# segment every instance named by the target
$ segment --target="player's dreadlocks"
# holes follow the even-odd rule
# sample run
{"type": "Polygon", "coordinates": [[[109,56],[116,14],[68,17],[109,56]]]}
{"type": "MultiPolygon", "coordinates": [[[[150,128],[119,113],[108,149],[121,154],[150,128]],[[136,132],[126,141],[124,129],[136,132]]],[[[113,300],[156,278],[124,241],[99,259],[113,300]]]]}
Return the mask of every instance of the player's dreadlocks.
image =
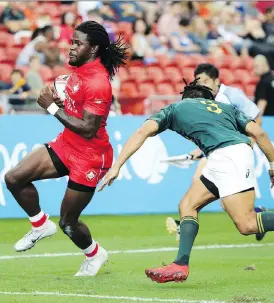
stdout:
{"type": "Polygon", "coordinates": [[[214,97],[211,89],[205,86],[197,84],[199,78],[196,78],[194,81],[189,84],[188,85],[185,79],[184,80],[184,81],[186,85],[183,92],[181,92],[182,96],[182,99],[189,98],[203,98],[211,100],[214,100],[214,97]]]}
{"type": "Polygon", "coordinates": [[[125,47],[121,37],[117,38],[119,39],[113,43],[110,42],[108,34],[103,26],[98,23],[94,21],[86,21],[77,26],[75,30],[80,31],[87,34],[87,38],[91,46],[92,45],[99,45],[98,55],[100,58],[102,63],[108,71],[111,79],[122,64],[124,66],[128,57],[127,52],[127,47],[125,47]]]}

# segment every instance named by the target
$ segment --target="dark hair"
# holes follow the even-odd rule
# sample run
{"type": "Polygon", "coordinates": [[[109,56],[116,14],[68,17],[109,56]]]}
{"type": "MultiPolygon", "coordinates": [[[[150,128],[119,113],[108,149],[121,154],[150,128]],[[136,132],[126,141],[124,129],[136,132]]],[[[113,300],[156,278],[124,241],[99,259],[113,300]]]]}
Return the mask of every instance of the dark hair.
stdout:
{"type": "Polygon", "coordinates": [[[151,29],[151,28],[148,24],[144,18],[138,18],[133,22],[132,29],[133,27],[133,32],[136,33],[136,32],[135,28],[138,21],[143,21],[145,25],[146,29],[145,30],[144,35],[148,35],[150,33],[151,29]]]}
{"type": "Polygon", "coordinates": [[[274,9],[274,7],[272,6],[267,8],[266,7],[265,13],[267,14],[271,13],[274,9]]]}
{"type": "Polygon", "coordinates": [[[36,28],[33,32],[31,38],[31,40],[33,40],[42,33],[42,29],[40,28],[36,28]]]}
{"type": "Polygon", "coordinates": [[[198,80],[199,79],[195,79],[194,81],[189,84],[188,85],[184,79],[186,85],[183,92],[181,92],[182,96],[182,99],[189,98],[204,98],[210,100],[214,100],[214,97],[211,89],[205,86],[197,84],[198,80]]]}
{"type": "Polygon", "coordinates": [[[19,73],[23,78],[24,76],[24,75],[23,71],[18,69],[14,69],[11,74],[12,75],[16,73],[19,73]]]}
{"type": "Polygon", "coordinates": [[[189,26],[190,22],[190,19],[185,17],[182,17],[180,20],[179,25],[181,26],[185,26],[183,27],[189,26]]]}
{"type": "Polygon", "coordinates": [[[42,34],[44,35],[49,31],[53,31],[53,27],[51,25],[48,25],[44,26],[41,30],[42,34]]]}
{"type": "Polygon", "coordinates": [[[103,26],[98,23],[94,21],[86,21],[77,26],[74,30],[80,31],[87,34],[87,39],[90,45],[98,45],[99,49],[97,54],[100,58],[102,63],[105,67],[109,73],[111,79],[115,74],[119,67],[126,64],[126,61],[128,57],[127,53],[127,49],[128,49],[120,36],[115,42],[111,43],[108,34],[106,30],[103,26]]]}
{"type": "Polygon", "coordinates": [[[214,65],[206,63],[202,63],[197,66],[194,72],[194,75],[196,79],[197,75],[204,73],[212,79],[216,79],[219,78],[219,71],[214,65]]]}

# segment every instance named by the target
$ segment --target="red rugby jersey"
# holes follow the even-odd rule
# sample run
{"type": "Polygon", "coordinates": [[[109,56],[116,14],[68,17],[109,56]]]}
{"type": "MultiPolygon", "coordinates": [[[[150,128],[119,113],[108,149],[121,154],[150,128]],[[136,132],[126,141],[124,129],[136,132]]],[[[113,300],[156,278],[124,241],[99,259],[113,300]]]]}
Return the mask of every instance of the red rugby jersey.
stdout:
{"type": "Polygon", "coordinates": [[[92,62],[84,64],[80,67],[75,69],[68,80],[65,91],[66,95],[66,99],[64,103],[65,111],[70,115],[78,118],[82,118],[83,109],[89,112],[103,117],[101,124],[96,134],[96,136],[91,139],[86,139],[66,128],[64,131],[64,140],[78,148],[85,147],[90,147],[98,150],[102,150],[110,145],[108,135],[106,129],[106,122],[110,109],[112,97],[112,90],[108,72],[98,58],[92,62]]]}

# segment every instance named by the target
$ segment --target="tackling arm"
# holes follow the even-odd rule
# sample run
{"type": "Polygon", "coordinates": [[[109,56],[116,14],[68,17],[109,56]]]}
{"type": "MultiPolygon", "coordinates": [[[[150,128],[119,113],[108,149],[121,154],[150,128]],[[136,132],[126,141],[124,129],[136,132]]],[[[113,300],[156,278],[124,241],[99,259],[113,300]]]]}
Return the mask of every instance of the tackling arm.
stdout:
{"type": "Polygon", "coordinates": [[[122,150],[119,156],[114,165],[117,169],[120,169],[125,162],[142,146],[147,138],[153,136],[158,130],[158,123],[152,120],[149,120],[144,123],[142,127],[135,132],[128,140],[122,150]]]}
{"type": "Polygon", "coordinates": [[[152,120],[149,120],[144,123],[142,127],[135,132],[128,140],[122,150],[119,156],[114,165],[111,169],[106,175],[98,191],[102,191],[104,187],[108,184],[110,186],[117,177],[118,177],[120,169],[127,160],[143,145],[147,138],[152,136],[156,134],[159,128],[159,127],[158,123],[152,120]]]}
{"type": "Polygon", "coordinates": [[[264,130],[262,128],[252,121],[253,122],[249,122],[246,126],[246,133],[255,139],[256,142],[267,158],[270,163],[273,162],[274,165],[274,149],[272,144],[268,136],[264,130]]]}

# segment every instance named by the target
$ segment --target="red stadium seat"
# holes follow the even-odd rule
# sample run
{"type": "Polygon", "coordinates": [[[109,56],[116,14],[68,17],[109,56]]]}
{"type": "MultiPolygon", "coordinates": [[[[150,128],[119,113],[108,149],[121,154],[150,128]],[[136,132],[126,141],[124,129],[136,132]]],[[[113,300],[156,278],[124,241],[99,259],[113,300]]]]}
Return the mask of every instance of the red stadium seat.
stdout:
{"type": "Polygon", "coordinates": [[[56,66],[52,69],[53,77],[55,78],[59,76],[60,75],[64,75],[71,74],[71,72],[67,67],[63,66],[56,66]]]}
{"type": "Polygon", "coordinates": [[[119,70],[118,75],[120,79],[122,82],[129,79],[129,75],[128,70],[124,67],[120,67],[119,70]]]}
{"type": "Polygon", "coordinates": [[[175,90],[177,96],[178,95],[184,90],[185,84],[186,83],[177,83],[173,86],[175,86],[175,90]]]}
{"type": "Polygon", "coordinates": [[[0,80],[7,82],[10,82],[11,78],[11,73],[13,69],[11,65],[7,64],[0,64],[0,80]]]}
{"type": "Polygon", "coordinates": [[[231,85],[230,84],[235,82],[233,74],[231,70],[227,69],[221,69],[219,70],[220,72],[220,81],[225,84],[227,85],[231,85]]]}
{"type": "Polygon", "coordinates": [[[182,81],[182,76],[179,69],[176,67],[166,67],[164,70],[165,78],[166,76],[167,80],[171,81],[173,83],[177,83],[182,81]]]}
{"type": "Polygon", "coordinates": [[[6,51],[8,57],[6,62],[4,63],[14,64],[17,59],[19,54],[21,51],[21,49],[16,47],[12,47],[14,48],[7,48],[6,51]]]}
{"type": "Polygon", "coordinates": [[[232,57],[230,67],[228,68],[233,69],[245,69],[245,61],[240,57],[232,57]]]}
{"type": "Polygon", "coordinates": [[[150,114],[151,114],[155,113],[159,111],[163,108],[168,105],[168,102],[163,100],[157,100],[153,101],[150,107],[151,110],[150,114]]]}
{"type": "Polygon", "coordinates": [[[143,115],[145,111],[145,106],[144,97],[142,96],[137,95],[134,97],[120,96],[119,98],[119,102],[121,106],[121,110],[123,114],[124,114],[143,115]]]}
{"type": "Polygon", "coordinates": [[[245,69],[252,71],[254,67],[254,59],[251,57],[244,57],[243,59],[244,61],[245,69]]]}
{"type": "Polygon", "coordinates": [[[147,78],[146,69],[142,66],[130,66],[129,65],[128,70],[130,77],[131,78],[137,82],[141,82],[146,80],[147,78]]]}
{"type": "Polygon", "coordinates": [[[162,82],[165,78],[165,75],[162,69],[158,66],[150,66],[146,68],[147,72],[148,79],[154,81],[156,83],[162,82]]]}
{"type": "Polygon", "coordinates": [[[155,58],[157,59],[159,66],[164,67],[170,64],[171,61],[172,63],[172,61],[169,56],[170,55],[162,54],[155,54],[155,58]]]}
{"type": "Polygon", "coordinates": [[[8,55],[6,53],[5,49],[0,48],[0,63],[5,63],[8,59],[8,55]]]}
{"type": "Polygon", "coordinates": [[[13,35],[6,32],[0,32],[0,47],[9,47],[13,45],[14,44],[14,40],[13,35]]]}
{"type": "Polygon", "coordinates": [[[246,85],[245,88],[245,92],[247,96],[253,98],[255,94],[256,85],[246,85]]]}
{"type": "Polygon", "coordinates": [[[233,73],[234,81],[237,82],[245,84],[250,82],[252,77],[251,77],[249,72],[247,70],[243,69],[237,69],[233,71],[233,73]]]}
{"type": "Polygon", "coordinates": [[[169,83],[160,83],[158,84],[157,85],[157,91],[159,95],[174,95],[177,93],[174,91],[174,87],[169,83]]]}
{"type": "Polygon", "coordinates": [[[156,94],[156,88],[154,84],[148,81],[149,82],[144,82],[139,84],[138,86],[139,88],[139,92],[145,96],[145,97],[149,97],[150,96],[156,94]]]}
{"type": "Polygon", "coordinates": [[[126,81],[121,84],[120,92],[124,95],[129,96],[136,96],[138,91],[136,83],[133,81],[126,81]]]}
{"type": "Polygon", "coordinates": [[[181,74],[183,79],[184,79],[188,82],[190,82],[194,80],[194,69],[192,68],[187,68],[185,67],[181,69],[181,74]]]}

